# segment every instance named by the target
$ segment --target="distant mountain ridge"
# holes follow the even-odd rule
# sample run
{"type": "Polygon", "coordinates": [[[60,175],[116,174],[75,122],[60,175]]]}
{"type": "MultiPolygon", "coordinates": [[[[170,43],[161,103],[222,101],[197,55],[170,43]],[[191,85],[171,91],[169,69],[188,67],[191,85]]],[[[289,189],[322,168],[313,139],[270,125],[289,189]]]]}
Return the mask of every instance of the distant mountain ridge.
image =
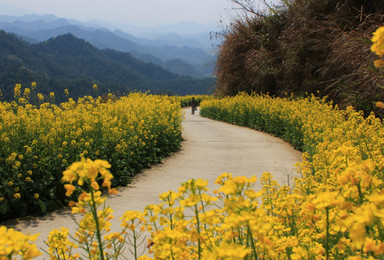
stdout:
{"type": "MultiPolygon", "coordinates": [[[[197,39],[182,37],[177,34],[160,34],[157,39],[145,39],[136,37],[118,30],[113,31],[103,28],[98,28],[88,27],[84,24],[75,20],[71,20],[59,18],[52,15],[36,16],[38,15],[31,15],[20,17],[16,17],[0,15],[0,29],[19,35],[28,42],[35,43],[41,41],[67,33],[70,33],[79,38],[84,39],[100,49],[112,49],[131,53],[136,57],[140,59],[146,57],[146,61],[151,61],[175,73],[196,77],[212,76],[216,60],[216,55],[213,47],[210,49],[207,43],[202,43],[197,39]],[[176,71],[174,66],[168,66],[173,63],[168,60],[180,60],[176,71]]],[[[206,37],[209,37],[208,32],[206,37]]]]}
{"type": "Polygon", "coordinates": [[[215,80],[211,78],[197,79],[191,77],[181,76],[171,72],[153,63],[147,63],[136,58],[130,54],[109,49],[101,50],[82,39],[78,38],[71,34],[64,34],[37,44],[30,44],[23,41],[13,35],[0,30],[0,87],[6,99],[11,99],[13,95],[13,88],[16,83],[20,83],[24,86],[29,86],[31,82],[36,81],[40,91],[47,95],[51,91],[56,92],[58,100],[64,100],[64,89],[69,89],[71,96],[76,97],[92,93],[92,86],[95,82],[99,86],[98,94],[113,92],[122,94],[134,90],[145,91],[149,90],[153,93],[184,94],[204,94],[211,93],[215,80]]]}

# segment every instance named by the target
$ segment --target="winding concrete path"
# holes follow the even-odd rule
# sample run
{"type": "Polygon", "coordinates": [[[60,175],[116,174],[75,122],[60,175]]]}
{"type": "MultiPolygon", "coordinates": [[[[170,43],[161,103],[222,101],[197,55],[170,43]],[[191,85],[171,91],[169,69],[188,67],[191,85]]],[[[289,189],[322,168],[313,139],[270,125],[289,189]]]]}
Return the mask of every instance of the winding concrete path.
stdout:
{"type": "MultiPolygon", "coordinates": [[[[143,210],[146,205],[158,203],[158,195],[169,190],[177,190],[180,184],[192,178],[201,178],[209,180],[209,188],[214,188],[215,179],[224,172],[232,172],[236,175],[243,175],[248,176],[255,175],[259,178],[266,171],[273,174],[280,184],[285,184],[295,176],[294,164],[301,160],[301,153],[295,150],[288,144],[279,139],[257,131],[242,127],[232,125],[203,118],[197,114],[191,115],[189,109],[185,109],[185,119],[183,123],[183,136],[185,140],[182,144],[182,149],[160,164],[149,169],[134,178],[133,182],[128,187],[119,189],[119,193],[108,199],[108,203],[114,211],[113,229],[119,228],[120,222],[119,217],[127,210],[143,210]]],[[[75,226],[71,218],[68,210],[61,210],[44,217],[22,220],[17,224],[11,226],[26,233],[41,233],[37,243],[38,247],[45,248],[44,243],[50,230],[60,227],[67,227],[74,231],[75,226]]],[[[45,255],[39,259],[49,259],[45,255]]]]}

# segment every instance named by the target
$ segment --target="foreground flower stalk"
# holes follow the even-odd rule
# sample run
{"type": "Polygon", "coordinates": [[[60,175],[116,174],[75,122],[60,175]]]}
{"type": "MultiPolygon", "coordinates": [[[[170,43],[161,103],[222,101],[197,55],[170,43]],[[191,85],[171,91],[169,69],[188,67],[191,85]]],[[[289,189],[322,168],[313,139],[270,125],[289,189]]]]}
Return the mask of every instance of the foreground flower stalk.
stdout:
{"type": "MultiPolygon", "coordinates": [[[[103,260],[108,255],[105,251],[106,241],[104,241],[102,236],[110,231],[109,228],[112,224],[108,221],[114,217],[110,214],[113,212],[111,208],[104,206],[106,197],[103,197],[100,189],[105,188],[111,194],[116,193],[116,190],[111,188],[111,181],[113,176],[108,170],[111,166],[107,161],[99,160],[91,161],[93,160],[83,158],[82,160],[71,165],[63,174],[62,182],[69,182],[63,186],[66,188],[66,194],[69,198],[77,191],[81,192],[77,202],[69,202],[72,206],[72,213],[76,214],[80,214],[84,216],[82,220],[78,224],[78,228],[75,236],[82,249],[84,249],[90,259],[99,259],[103,260]],[[98,210],[101,205],[104,205],[103,210],[98,210]],[[99,184],[101,182],[101,188],[99,184]]],[[[121,246],[116,246],[115,242],[115,248],[121,250],[121,246]]],[[[114,236],[109,237],[105,236],[110,239],[114,239],[114,236]]],[[[119,241],[124,242],[123,239],[119,241]]]]}

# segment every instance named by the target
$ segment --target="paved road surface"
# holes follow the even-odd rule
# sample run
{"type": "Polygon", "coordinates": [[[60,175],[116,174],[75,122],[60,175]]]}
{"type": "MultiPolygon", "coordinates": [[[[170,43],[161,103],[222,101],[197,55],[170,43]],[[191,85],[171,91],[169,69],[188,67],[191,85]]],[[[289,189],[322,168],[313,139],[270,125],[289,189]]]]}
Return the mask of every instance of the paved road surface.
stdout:
{"type": "MultiPolygon", "coordinates": [[[[259,177],[266,171],[271,172],[281,184],[287,184],[289,178],[291,182],[295,174],[294,167],[295,163],[301,160],[301,153],[293,149],[290,145],[275,137],[253,130],[203,118],[196,114],[192,116],[189,109],[186,109],[183,134],[184,140],[181,151],[176,153],[161,164],[157,165],[137,176],[128,187],[120,189],[119,193],[108,199],[108,203],[114,211],[113,227],[118,228],[120,224],[119,217],[127,210],[143,210],[146,205],[158,202],[158,195],[169,190],[177,190],[179,184],[193,178],[200,178],[207,179],[211,188],[213,188],[216,177],[224,172],[232,172],[236,175],[243,175],[248,176],[255,175],[259,177]]],[[[74,231],[74,225],[68,210],[62,210],[41,218],[30,220],[23,220],[13,227],[27,233],[41,233],[37,242],[38,247],[44,246],[43,242],[51,229],[61,227],[68,227],[74,231]]],[[[49,259],[45,256],[40,259],[49,259]]]]}

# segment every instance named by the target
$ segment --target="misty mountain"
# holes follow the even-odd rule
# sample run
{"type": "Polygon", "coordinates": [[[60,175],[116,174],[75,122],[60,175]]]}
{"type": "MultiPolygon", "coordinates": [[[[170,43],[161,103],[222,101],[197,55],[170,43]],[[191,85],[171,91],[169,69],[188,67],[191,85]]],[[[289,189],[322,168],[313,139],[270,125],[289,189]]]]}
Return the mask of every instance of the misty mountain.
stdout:
{"type": "Polygon", "coordinates": [[[78,21],[58,18],[52,15],[36,16],[38,15],[31,15],[20,17],[14,17],[1,15],[0,18],[0,29],[17,34],[27,41],[34,43],[37,41],[44,41],[50,38],[66,33],[70,33],[77,37],[85,40],[100,49],[112,49],[132,53],[136,58],[147,57],[146,61],[151,60],[156,61],[155,63],[175,73],[196,77],[209,76],[213,73],[216,56],[202,49],[207,49],[207,43],[202,44],[199,40],[191,38],[182,37],[176,34],[159,34],[157,39],[139,38],[118,30],[113,31],[103,28],[96,28],[86,27],[85,24],[78,21]],[[182,68],[171,66],[167,66],[169,60],[181,60],[178,66],[185,66],[182,68]]]}
{"type": "Polygon", "coordinates": [[[210,38],[209,32],[205,32],[197,34],[191,34],[187,36],[182,36],[176,33],[171,32],[165,33],[153,32],[150,36],[148,35],[140,38],[124,32],[120,30],[114,30],[113,33],[123,38],[127,39],[140,45],[154,46],[165,45],[170,45],[180,47],[185,47],[183,46],[194,48],[198,48],[203,50],[208,53],[214,52],[215,48],[215,42],[212,42],[205,40],[210,38]]]}
{"type": "Polygon", "coordinates": [[[47,95],[52,91],[56,93],[58,102],[64,99],[64,89],[69,89],[72,97],[78,97],[92,93],[92,86],[95,82],[99,86],[98,94],[112,92],[121,94],[134,90],[145,91],[149,90],[153,93],[186,94],[199,94],[210,93],[215,82],[213,78],[198,79],[178,75],[166,70],[160,66],[142,61],[134,57],[130,54],[109,49],[101,50],[82,39],[77,38],[70,34],[62,35],[37,44],[28,44],[16,36],[0,30],[0,87],[6,99],[11,99],[13,95],[13,88],[16,83],[20,83],[24,86],[29,86],[31,82],[36,81],[40,91],[47,95]]]}
{"type": "Polygon", "coordinates": [[[178,59],[172,59],[164,62],[162,66],[169,70],[174,72],[180,75],[189,75],[193,77],[197,78],[201,76],[200,72],[193,66],[187,63],[182,60],[178,59]]]}
{"type": "Polygon", "coordinates": [[[174,73],[181,75],[189,76],[197,78],[201,78],[205,75],[211,77],[212,77],[212,70],[215,66],[217,55],[213,56],[203,64],[200,64],[199,69],[192,65],[180,59],[174,59],[163,61],[160,59],[148,54],[136,53],[135,52],[134,56],[141,60],[146,62],[155,64],[160,66],[174,73]]]}
{"type": "MultiPolygon", "coordinates": [[[[167,25],[163,25],[154,27],[148,29],[151,34],[156,33],[162,34],[172,32],[180,35],[185,36],[193,34],[199,34],[217,30],[216,29],[216,24],[214,23],[199,24],[194,22],[188,21],[184,21],[186,22],[180,22],[167,25]]],[[[125,29],[129,32],[129,28],[125,29]]]]}

